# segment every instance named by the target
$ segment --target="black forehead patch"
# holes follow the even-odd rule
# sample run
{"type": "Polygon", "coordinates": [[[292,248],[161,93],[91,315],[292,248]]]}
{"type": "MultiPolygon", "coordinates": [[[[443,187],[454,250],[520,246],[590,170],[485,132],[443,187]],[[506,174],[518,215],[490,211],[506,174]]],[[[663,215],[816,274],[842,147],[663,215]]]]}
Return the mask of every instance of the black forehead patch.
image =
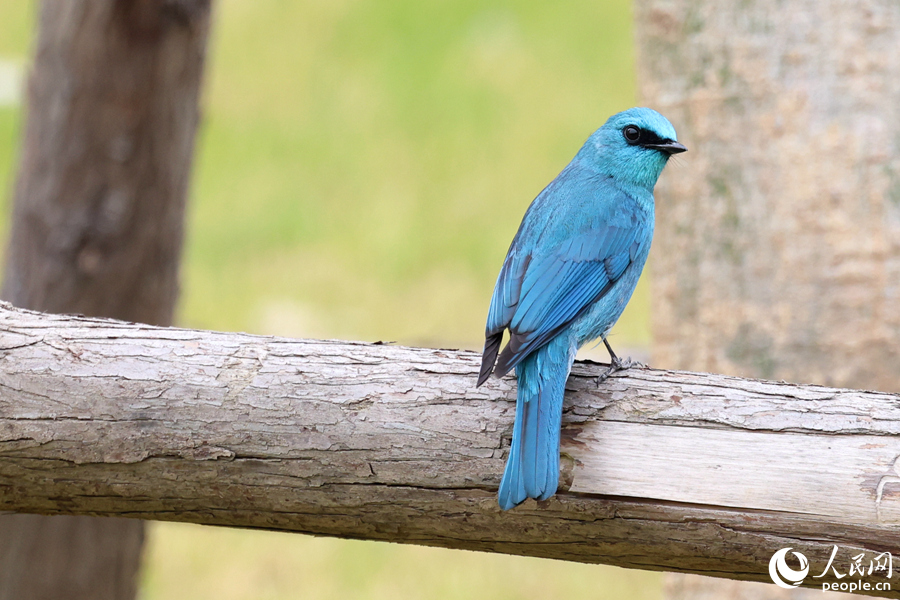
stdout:
{"type": "Polygon", "coordinates": [[[638,145],[647,145],[660,144],[664,143],[669,140],[662,138],[657,134],[653,131],[641,128],[640,130],[640,136],[637,142],[638,145]]]}

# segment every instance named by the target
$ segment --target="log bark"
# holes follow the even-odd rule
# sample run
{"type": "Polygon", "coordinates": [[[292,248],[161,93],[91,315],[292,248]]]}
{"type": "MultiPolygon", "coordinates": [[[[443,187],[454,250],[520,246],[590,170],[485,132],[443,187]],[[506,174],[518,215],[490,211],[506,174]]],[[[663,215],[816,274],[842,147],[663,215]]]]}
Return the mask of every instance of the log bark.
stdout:
{"type": "MultiPolygon", "coordinates": [[[[268,529],[489,551],[767,582],[768,562],[775,550],[789,546],[806,555],[813,569],[823,569],[835,543],[843,552],[871,556],[900,546],[900,396],[700,374],[634,368],[596,387],[597,365],[577,362],[566,390],[561,491],[550,500],[500,512],[495,499],[514,421],[515,383],[510,377],[474,388],[479,362],[477,353],[333,341],[300,340],[164,328],[82,317],[45,315],[0,306],[0,509],[43,514],[103,515],[268,529]]],[[[819,586],[824,579],[808,579],[804,585],[819,586]]]]}
{"type": "MultiPolygon", "coordinates": [[[[210,14],[210,0],[48,0],[42,3],[35,60],[29,83],[27,114],[2,297],[20,306],[47,311],[107,316],[163,325],[171,324],[177,292],[184,206],[198,116],[198,98],[210,14]]],[[[0,527],[0,600],[39,600],[55,598],[102,600],[127,600],[135,596],[143,528],[139,521],[60,517],[49,519],[26,515],[2,515],[0,527]]]]}

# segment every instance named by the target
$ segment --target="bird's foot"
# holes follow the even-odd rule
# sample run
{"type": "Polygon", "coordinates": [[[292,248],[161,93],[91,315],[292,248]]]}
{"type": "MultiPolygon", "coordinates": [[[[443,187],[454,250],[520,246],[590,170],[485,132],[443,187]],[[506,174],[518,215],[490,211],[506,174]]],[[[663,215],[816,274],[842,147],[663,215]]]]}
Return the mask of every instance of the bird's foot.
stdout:
{"type": "Polygon", "coordinates": [[[596,378],[595,382],[598,387],[613,374],[620,371],[624,371],[634,367],[645,368],[648,366],[629,357],[622,359],[616,356],[612,356],[609,367],[596,378]]]}

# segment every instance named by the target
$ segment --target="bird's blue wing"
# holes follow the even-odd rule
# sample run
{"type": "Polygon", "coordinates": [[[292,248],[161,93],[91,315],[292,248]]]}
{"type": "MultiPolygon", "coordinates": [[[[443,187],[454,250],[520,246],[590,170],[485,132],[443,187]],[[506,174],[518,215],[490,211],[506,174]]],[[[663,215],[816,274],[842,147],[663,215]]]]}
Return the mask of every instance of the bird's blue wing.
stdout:
{"type": "Polygon", "coordinates": [[[531,260],[531,255],[516,246],[520,235],[517,235],[510,248],[496,283],[489,310],[485,332],[486,340],[482,358],[481,369],[477,385],[482,385],[488,378],[493,370],[499,353],[504,331],[509,325],[519,301],[521,288],[525,273],[531,260]]]}
{"type": "Polygon", "coordinates": [[[498,278],[490,305],[486,327],[486,335],[492,335],[503,331],[510,323],[520,299],[520,294],[525,273],[532,259],[532,255],[517,248],[514,242],[507,256],[498,278]]]}
{"type": "Polygon", "coordinates": [[[580,176],[576,171],[567,169],[543,191],[530,208],[510,248],[494,289],[486,326],[486,340],[479,383],[483,383],[493,371],[501,377],[529,354],[549,341],[611,289],[639,254],[646,251],[642,244],[649,243],[646,227],[651,227],[637,204],[621,190],[609,184],[580,176]],[[501,354],[503,331],[508,328],[511,340],[501,354]]]}
{"type": "Polygon", "coordinates": [[[540,257],[533,257],[526,267],[518,292],[518,301],[509,320],[510,342],[500,355],[496,367],[497,374],[502,375],[514,367],[530,353],[549,341],[606,293],[624,273],[641,250],[641,226],[606,225],[577,235],[562,243],[540,257]]]}

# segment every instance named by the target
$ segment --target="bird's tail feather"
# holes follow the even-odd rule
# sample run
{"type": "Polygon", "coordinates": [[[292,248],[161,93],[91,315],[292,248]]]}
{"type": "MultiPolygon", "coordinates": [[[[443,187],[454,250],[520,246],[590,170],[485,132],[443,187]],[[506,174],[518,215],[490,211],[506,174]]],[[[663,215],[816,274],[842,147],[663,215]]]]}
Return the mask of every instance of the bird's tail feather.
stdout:
{"type": "Polygon", "coordinates": [[[511,447],[498,495],[499,505],[507,511],[528,498],[547,499],[556,492],[559,478],[559,455],[562,406],[565,384],[574,356],[574,350],[563,335],[533,353],[518,365],[516,369],[518,380],[517,407],[511,447]]]}

